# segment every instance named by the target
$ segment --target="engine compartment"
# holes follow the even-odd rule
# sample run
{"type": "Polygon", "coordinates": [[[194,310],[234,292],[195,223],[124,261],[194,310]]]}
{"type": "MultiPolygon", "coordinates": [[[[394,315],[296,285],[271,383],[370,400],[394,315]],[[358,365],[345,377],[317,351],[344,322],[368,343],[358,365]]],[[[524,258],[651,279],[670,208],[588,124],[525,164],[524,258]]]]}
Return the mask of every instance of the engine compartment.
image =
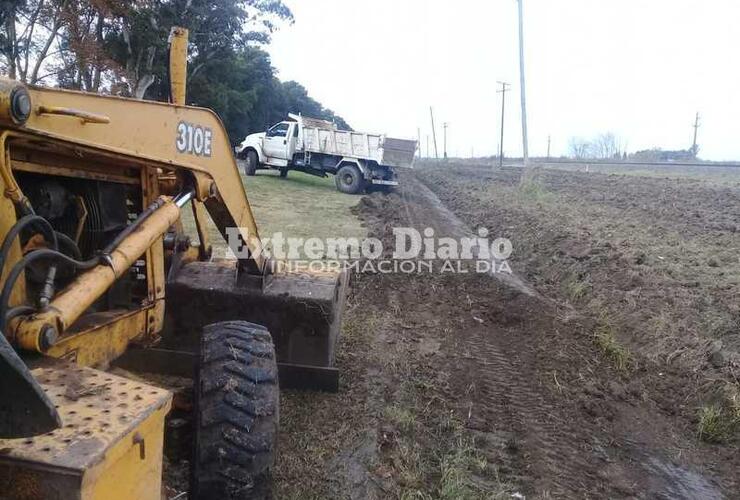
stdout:
{"type": "MultiPolygon", "coordinates": [[[[60,250],[70,256],[79,251],[78,257],[84,260],[93,258],[136,218],[141,214],[143,205],[141,188],[137,185],[98,180],[46,175],[17,171],[16,178],[19,185],[28,198],[36,214],[47,220],[55,231],[66,236],[76,245],[77,249],[71,248],[65,239],[60,240],[60,250]]],[[[148,298],[147,272],[147,260],[143,256],[92,306],[89,312],[101,312],[140,308],[148,298]]],[[[44,282],[46,265],[30,265],[26,273],[27,294],[30,300],[37,296],[44,282]]],[[[38,234],[32,227],[21,233],[21,247],[25,252],[39,246],[38,234]]],[[[61,266],[58,271],[54,288],[61,291],[71,282],[75,275],[71,268],[61,266]]]]}

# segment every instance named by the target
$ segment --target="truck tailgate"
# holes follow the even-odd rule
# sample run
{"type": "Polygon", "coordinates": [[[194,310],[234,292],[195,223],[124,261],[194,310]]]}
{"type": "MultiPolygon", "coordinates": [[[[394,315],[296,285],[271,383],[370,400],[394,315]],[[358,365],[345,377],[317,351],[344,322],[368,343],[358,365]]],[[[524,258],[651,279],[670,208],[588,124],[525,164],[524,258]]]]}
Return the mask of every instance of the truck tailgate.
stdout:
{"type": "Polygon", "coordinates": [[[380,164],[395,167],[412,167],[417,148],[417,141],[413,140],[398,139],[386,137],[383,141],[381,147],[381,159],[380,164]]]}

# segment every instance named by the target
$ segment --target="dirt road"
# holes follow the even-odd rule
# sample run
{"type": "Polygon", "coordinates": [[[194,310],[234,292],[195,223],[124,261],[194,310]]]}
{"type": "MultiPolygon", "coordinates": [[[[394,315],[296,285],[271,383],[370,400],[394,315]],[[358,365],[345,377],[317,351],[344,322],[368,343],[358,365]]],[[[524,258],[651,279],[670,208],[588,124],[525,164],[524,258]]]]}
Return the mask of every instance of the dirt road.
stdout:
{"type": "MultiPolygon", "coordinates": [[[[276,487],[279,498],[511,498],[516,492],[529,498],[737,498],[740,461],[736,443],[708,444],[696,436],[697,375],[638,351],[621,351],[619,340],[589,308],[565,299],[537,277],[543,268],[537,267],[518,278],[501,280],[482,274],[366,274],[356,276],[338,356],[343,383],[338,395],[284,394],[281,445],[276,487]]],[[[398,194],[367,196],[355,210],[373,235],[388,241],[393,226],[433,227],[439,236],[458,236],[486,226],[494,233],[513,222],[511,206],[507,218],[491,221],[505,209],[490,198],[491,180],[474,172],[461,178],[439,170],[404,179],[398,194]]],[[[535,260],[537,219],[522,212],[517,215],[517,227],[533,229],[521,238],[515,270],[535,260]]]]}

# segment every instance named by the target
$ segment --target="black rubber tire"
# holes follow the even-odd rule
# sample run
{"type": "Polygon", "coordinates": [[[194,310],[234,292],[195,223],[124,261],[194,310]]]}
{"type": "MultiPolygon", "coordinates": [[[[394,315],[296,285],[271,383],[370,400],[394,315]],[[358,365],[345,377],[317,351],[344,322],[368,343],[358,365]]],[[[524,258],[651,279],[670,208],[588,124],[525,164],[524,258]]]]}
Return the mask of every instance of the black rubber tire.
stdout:
{"type": "Polygon", "coordinates": [[[279,419],[279,399],[278,376],[274,348],[270,334],[265,327],[242,321],[228,321],[205,326],[202,336],[200,358],[194,385],[194,415],[193,456],[191,462],[190,498],[194,500],[225,500],[249,498],[269,498],[271,494],[271,472],[274,462],[279,419]]]}
{"type": "Polygon", "coordinates": [[[248,176],[254,176],[256,173],[259,161],[259,158],[256,152],[251,150],[246,153],[245,158],[246,162],[245,163],[245,174],[248,176]]]}
{"type": "Polygon", "coordinates": [[[282,178],[287,178],[289,170],[288,168],[281,168],[279,171],[279,176],[282,178]]]}
{"type": "Polygon", "coordinates": [[[337,172],[335,178],[336,187],[341,192],[348,194],[357,194],[363,191],[365,187],[365,181],[358,167],[354,165],[343,165],[337,172]]]}

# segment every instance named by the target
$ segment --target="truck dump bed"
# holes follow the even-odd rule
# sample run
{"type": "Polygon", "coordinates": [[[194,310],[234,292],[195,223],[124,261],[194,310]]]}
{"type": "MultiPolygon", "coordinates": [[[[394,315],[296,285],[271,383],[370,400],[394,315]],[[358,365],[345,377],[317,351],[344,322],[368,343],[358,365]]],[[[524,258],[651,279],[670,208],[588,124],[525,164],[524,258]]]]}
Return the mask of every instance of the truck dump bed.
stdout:
{"type": "Polygon", "coordinates": [[[303,117],[295,115],[290,115],[293,119],[302,121],[303,127],[303,150],[309,152],[349,157],[373,161],[383,166],[412,168],[417,146],[416,140],[410,140],[391,138],[381,135],[359,132],[338,130],[334,124],[326,121],[303,117]]]}

